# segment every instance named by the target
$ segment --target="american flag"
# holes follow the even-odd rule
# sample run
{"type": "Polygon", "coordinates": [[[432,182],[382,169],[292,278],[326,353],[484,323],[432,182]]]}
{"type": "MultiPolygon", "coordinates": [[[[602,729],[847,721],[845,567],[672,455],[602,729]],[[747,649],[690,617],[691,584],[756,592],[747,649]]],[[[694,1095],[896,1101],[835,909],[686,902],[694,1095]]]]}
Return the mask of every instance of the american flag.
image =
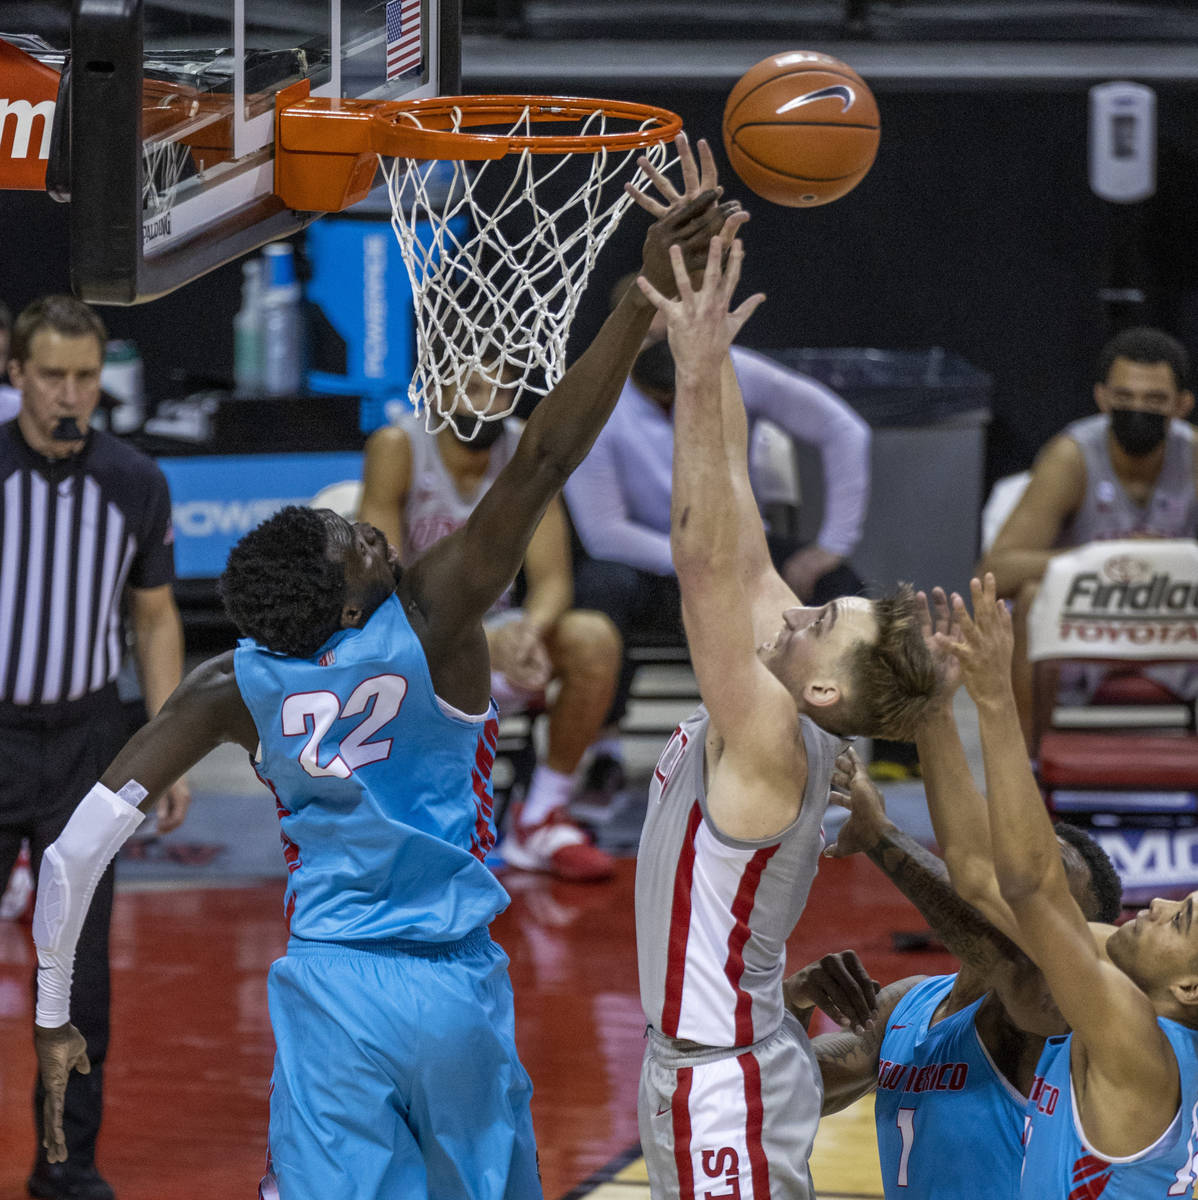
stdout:
{"type": "Polygon", "coordinates": [[[422,64],[421,14],[422,6],[421,0],[388,0],[386,7],[386,79],[391,80],[422,64]]]}

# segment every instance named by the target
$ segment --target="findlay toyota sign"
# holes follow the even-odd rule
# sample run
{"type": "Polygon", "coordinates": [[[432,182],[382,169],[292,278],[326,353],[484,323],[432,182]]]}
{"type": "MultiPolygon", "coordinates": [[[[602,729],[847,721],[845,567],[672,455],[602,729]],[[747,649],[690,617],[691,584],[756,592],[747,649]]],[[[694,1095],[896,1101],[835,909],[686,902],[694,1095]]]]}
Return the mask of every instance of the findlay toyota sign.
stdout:
{"type": "Polygon", "coordinates": [[[1029,619],[1029,657],[1036,659],[1061,657],[1136,658],[1198,658],[1198,548],[1192,540],[1132,541],[1092,543],[1051,560],[1029,619]]]}

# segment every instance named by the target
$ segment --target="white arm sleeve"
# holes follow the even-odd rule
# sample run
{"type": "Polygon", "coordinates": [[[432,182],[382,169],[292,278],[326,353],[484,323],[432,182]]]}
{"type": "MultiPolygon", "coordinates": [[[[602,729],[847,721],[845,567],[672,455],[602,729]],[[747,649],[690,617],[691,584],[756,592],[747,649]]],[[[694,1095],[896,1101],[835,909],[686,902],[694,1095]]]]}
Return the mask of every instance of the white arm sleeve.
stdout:
{"type": "Polygon", "coordinates": [[[116,793],[98,782],[78,805],[58,839],[46,849],[40,866],[38,890],[32,930],[38,957],[36,1024],[45,1028],[56,1028],[69,1022],[70,987],[78,937],[98,881],[117,851],[146,816],[136,806],[148,793],[133,780],[116,793]]]}

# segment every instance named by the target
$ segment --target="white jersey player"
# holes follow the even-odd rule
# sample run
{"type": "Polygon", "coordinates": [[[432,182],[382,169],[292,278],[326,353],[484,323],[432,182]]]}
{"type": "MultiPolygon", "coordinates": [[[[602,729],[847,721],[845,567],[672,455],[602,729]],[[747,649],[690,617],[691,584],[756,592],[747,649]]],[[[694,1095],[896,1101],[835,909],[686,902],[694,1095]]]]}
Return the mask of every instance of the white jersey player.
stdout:
{"type": "Polygon", "coordinates": [[[785,940],[801,913],[822,846],[821,823],[836,753],[853,733],[907,737],[936,686],[934,664],[922,637],[912,589],[878,601],[846,596],[817,608],[804,608],[770,563],[761,522],[749,488],[744,411],[728,358],[729,344],[762,297],[756,296],[728,312],[744,252],[738,240],[729,248],[713,242],[702,287],[696,292],[675,260],[680,298],[669,302],[643,280],[638,284],[666,317],[677,371],[671,541],[691,656],[705,705],[678,729],[659,761],[638,856],[636,915],[642,1000],[650,1030],[638,1101],[641,1133],[654,1198],[739,1194],[800,1200],[811,1195],[807,1161],[821,1105],[819,1073],[802,1027],[783,1012],[782,985],[785,940]]]}

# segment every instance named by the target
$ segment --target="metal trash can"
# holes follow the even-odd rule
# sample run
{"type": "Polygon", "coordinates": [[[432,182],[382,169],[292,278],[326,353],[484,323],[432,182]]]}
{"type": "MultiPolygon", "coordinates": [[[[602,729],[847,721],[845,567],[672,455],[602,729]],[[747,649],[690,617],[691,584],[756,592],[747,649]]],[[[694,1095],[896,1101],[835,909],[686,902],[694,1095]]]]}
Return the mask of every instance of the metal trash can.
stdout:
{"type": "MultiPolygon", "coordinates": [[[[986,427],[991,419],[992,377],[943,347],[914,350],[888,350],[864,348],[799,348],[761,351],[785,366],[816,379],[837,393],[869,423],[873,432],[871,494],[862,539],[851,560],[858,573],[873,586],[889,591],[902,579],[926,590],[936,585],[965,594],[978,555],[986,427]]],[[[803,495],[799,526],[801,537],[814,538],[822,516],[822,466],[818,452],[808,446],[799,446],[799,467],[803,495]]]]}

